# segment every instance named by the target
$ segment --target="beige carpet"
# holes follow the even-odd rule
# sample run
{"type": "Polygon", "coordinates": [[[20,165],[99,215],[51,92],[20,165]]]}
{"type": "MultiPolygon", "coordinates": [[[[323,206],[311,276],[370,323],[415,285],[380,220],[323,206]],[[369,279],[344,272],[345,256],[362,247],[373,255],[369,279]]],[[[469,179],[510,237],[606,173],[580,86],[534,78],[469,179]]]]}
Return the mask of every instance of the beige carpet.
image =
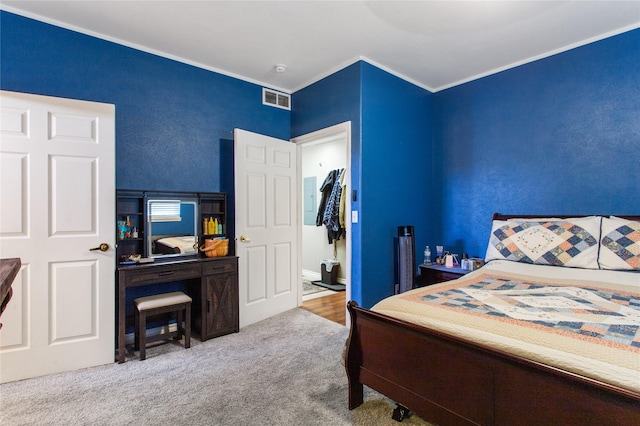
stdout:
{"type": "Polygon", "coordinates": [[[185,350],[179,342],[155,345],[148,348],[146,361],[139,361],[129,345],[125,363],[106,365],[0,385],[0,425],[166,425],[224,425],[263,426],[300,425],[337,426],[346,425],[373,426],[426,424],[412,416],[399,424],[391,419],[394,405],[379,394],[365,387],[363,406],[349,412],[346,373],[340,360],[348,331],[345,327],[301,309],[294,309],[244,328],[240,332],[203,342],[192,339],[192,348],[185,350]]]}

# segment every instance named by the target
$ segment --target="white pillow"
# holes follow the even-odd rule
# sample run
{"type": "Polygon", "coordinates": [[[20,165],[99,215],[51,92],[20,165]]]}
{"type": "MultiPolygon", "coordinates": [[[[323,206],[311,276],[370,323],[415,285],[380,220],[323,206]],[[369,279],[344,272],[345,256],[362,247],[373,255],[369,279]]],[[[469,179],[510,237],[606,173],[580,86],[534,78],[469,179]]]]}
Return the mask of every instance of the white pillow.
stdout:
{"type": "Polygon", "coordinates": [[[504,259],[519,262],[548,265],[598,269],[598,244],[600,237],[600,224],[601,218],[596,216],[583,217],[585,218],[549,219],[537,219],[525,220],[517,219],[505,221],[494,221],[486,254],[485,260],[504,259]]]}
{"type": "Polygon", "coordinates": [[[611,216],[610,218],[603,218],[602,222],[601,243],[600,253],[598,258],[599,264],[602,269],[630,270],[640,270],[640,222],[611,216]]]}

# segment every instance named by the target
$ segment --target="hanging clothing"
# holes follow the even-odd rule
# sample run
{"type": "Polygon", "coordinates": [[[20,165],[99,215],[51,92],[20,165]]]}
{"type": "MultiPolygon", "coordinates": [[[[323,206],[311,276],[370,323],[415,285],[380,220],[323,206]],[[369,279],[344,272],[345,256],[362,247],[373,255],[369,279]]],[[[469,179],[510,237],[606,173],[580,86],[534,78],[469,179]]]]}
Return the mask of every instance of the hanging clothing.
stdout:
{"type": "Polygon", "coordinates": [[[323,223],[329,230],[338,231],[340,227],[338,215],[342,187],[340,181],[340,179],[345,169],[338,170],[338,175],[333,185],[332,190],[329,196],[323,217],[323,223]]]}
{"type": "Polygon", "coordinates": [[[345,179],[346,171],[344,171],[341,175],[340,179],[341,191],[338,216],[339,220],[340,227],[346,230],[346,220],[345,216],[346,208],[346,198],[347,196],[345,179]]]}
{"type": "Polygon", "coordinates": [[[331,170],[328,174],[324,181],[319,190],[322,194],[317,214],[316,221],[316,226],[321,226],[323,222],[324,213],[326,208],[327,202],[331,194],[334,184],[337,180],[339,170],[331,170]]]}
{"type": "Polygon", "coordinates": [[[342,192],[342,179],[345,168],[338,170],[332,170],[328,175],[320,189],[323,193],[316,223],[318,226],[325,225],[327,229],[328,241],[331,244],[335,240],[339,240],[345,233],[344,227],[340,225],[340,220],[339,216],[342,192]]]}

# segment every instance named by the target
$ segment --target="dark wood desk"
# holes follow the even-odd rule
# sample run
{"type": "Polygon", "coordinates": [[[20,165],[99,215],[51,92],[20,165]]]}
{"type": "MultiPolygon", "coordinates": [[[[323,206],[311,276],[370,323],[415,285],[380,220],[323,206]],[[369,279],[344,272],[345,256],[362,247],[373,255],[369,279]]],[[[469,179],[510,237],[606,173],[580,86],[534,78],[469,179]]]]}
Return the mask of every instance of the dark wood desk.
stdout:
{"type": "Polygon", "coordinates": [[[193,298],[192,309],[192,320],[193,330],[204,341],[214,337],[239,331],[239,311],[237,265],[237,256],[186,259],[173,261],[160,261],[156,263],[121,266],[117,269],[117,350],[117,361],[122,364],[125,360],[125,342],[126,320],[125,304],[126,300],[126,289],[131,287],[157,284],[175,281],[186,281],[188,295],[193,298]]]}
{"type": "MultiPolygon", "coordinates": [[[[0,316],[1,316],[11,298],[13,293],[12,284],[20,269],[21,265],[21,258],[9,258],[7,259],[0,259],[0,316]]],[[[0,329],[2,328],[2,324],[0,322],[0,329]]]]}

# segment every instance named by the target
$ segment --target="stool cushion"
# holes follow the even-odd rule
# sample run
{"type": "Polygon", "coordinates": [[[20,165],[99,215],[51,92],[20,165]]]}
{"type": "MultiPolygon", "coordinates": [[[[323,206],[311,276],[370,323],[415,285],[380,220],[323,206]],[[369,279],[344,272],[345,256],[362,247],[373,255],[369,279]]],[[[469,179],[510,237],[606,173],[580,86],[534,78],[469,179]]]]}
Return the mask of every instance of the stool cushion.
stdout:
{"type": "Polygon", "coordinates": [[[169,306],[184,303],[188,303],[193,302],[191,298],[182,292],[173,292],[171,293],[166,293],[143,297],[135,299],[135,304],[138,310],[140,311],[152,309],[160,307],[169,306]]]}

